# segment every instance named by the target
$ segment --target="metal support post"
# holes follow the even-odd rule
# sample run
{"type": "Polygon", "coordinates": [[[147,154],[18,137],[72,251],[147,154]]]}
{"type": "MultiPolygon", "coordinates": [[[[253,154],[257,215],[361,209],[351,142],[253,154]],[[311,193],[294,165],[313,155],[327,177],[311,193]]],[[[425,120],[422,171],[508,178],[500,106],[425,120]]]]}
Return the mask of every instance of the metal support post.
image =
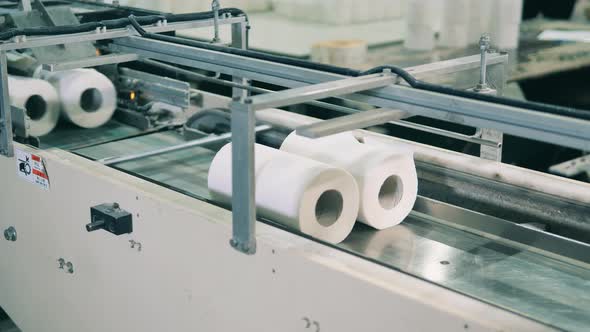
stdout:
{"type": "MultiPolygon", "coordinates": [[[[247,105],[243,103],[248,96],[248,91],[240,88],[232,88],[232,96],[234,101],[231,106],[232,152],[232,207],[233,233],[230,242],[231,246],[237,250],[247,254],[254,254],[256,250],[255,226],[256,220],[255,187],[255,176],[254,172],[255,158],[254,146],[255,142],[255,127],[256,123],[254,111],[247,105]]],[[[243,21],[238,23],[233,23],[231,27],[232,47],[243,49],[247,49],[248,45],[247,30],[247,22],[243,21]]],[[[232,79],[235,84],[248,85],[248,80],[234,75],[232,79]]]]}
{"type": "MultiPolygon", "coordinates": [[[[231,46],[235,48],[243,49],[247,49],[248,45],[247,22],[243,21],[237,23],[233,23],[231,26],[231,35],[232,39],[231,46]]],[[[237,87],[232,89],[232,98],[246,98],[249,92],[246,90],[237,87]]],[[[248,80],[240,77],[233,76],[233,82],[237,84],[244,85],[248,85],[248,80]]]]}
{"type": "Polygon", "coordinates": [[[255,158],[255,153],[254,149],[255,141],[255,115],[250,105],[246,104],[240,101],[235,101],[231,103],[232,139],[232,209],[233,231],[232,238],[230,242],[231,246],[240,251],[247,254],[254,254],[256,251],[256,233],[255,228],[256,216],[255,193],[255,176],[254,172],[255,158]]]}
{"type": "Polygon", "coordinates": [[[13,157],[12,130],[11,109],[9,95],[7,64],[6,51],[0,51],[0,87],[1,91],[0,100],[0,154],[9,157],[13,157]]]}
{"type": "MultiPolygon", "coordinates": [[[[502,153],[503,133],[497,130],[485,128],[483,128],[478,131],[481,133],[480,138],[484,140],[498,142],[496,147],[485,146],[483,144],[480,148],[480,157],[489,160],[501,162],[502,158],[502,153]]],[[[480,39],[479,44],[481,53],[480,68],[480,81],[473,91],[478,93],[496,95],[498,91],[490,87],[487,83],[487,58],[491,40],[489,35],[483,34],[480,39]]]]}
{"type": "Polygon", "coordinates": [[[212,43],[220,43],[219,24],[219,11],[221,7],[219,1],[217,0],[213,0],[212,3],[212,10],[214,14],[214,37],[212,41],[212,43]]]}

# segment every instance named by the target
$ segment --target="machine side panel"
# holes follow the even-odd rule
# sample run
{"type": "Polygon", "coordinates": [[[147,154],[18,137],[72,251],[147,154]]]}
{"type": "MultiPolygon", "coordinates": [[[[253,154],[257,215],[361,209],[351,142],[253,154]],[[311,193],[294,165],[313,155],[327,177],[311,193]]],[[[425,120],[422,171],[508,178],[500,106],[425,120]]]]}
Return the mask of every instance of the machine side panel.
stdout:
{"type": "MultiPolygon", "coordinates": [[[[257,255],[244,255],[231,248],[228,242],[231,236],[231,212],[180,194],[62,151],[42,151],[51,186],[49,192],[18,178],[14,158],[0,158],[0,181],[3,193],[0,202],[0,231],[13,226],[18,234],[17,241],[0,240],[0,304],[23,331],[323,331],[426,331],[430,330],[483,331],[541,331],[550,329],[519,316],[412,277],[259,222],[257,255]],[[87,233],[85,226],[90,220],[90,208],[105,203],[118,203],[120,208],[133,214],[133,233],[118,236],[102,230],[87,233]]],[[[18,149],[30,149],[16,143],[18,149]]]]}

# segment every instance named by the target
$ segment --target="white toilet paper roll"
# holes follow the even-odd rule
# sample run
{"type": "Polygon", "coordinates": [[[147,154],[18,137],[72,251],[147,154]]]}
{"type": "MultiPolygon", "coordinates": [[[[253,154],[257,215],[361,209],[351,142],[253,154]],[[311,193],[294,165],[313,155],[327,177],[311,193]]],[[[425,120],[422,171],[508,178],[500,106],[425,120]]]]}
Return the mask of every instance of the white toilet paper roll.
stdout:
{"type": "MultiPolygon", "coordinates": [[[[358,188],[353,176],[344,170],[309,159],[257,144],[255,150],[256,203],[258,214],[317,238],[332,243],[340,243],[350,234],[358,214],[359,198],[358,188]]],[[[232,188],[232,175],[231,171],[232,147],[230,142],[218,152],[211,164],[208,176],[208,188],[213,199],[224,204],[231,204],[232,188]]]]}
{"type": "Polygon", "coordinates": [[[294,131],[286,139],[281,146],[281,150],[293,153],[345,169],[355,177],[360,191],[360,197],[359,220],[377,229],[382,229],[397,225],[403,221],[411,211],[417,196],[417,176],[412,153],[406,149],[398,151],[389,150],[358,142],[352,132],[348,132],[317,139],[311,139],[299,136],[294,131]]]}
{"type": "Polygon", "coordinates": [[[435,45],[435,32],[433,27],[429,25],[406,25],[406,37],[404,41],[404,47],[410,50],[423,51],[432,50],[435,45]]]}
{"type": "Polygon", "coordinates": [[[443,24],[439,36],[439,44],[441,47],[456,48],[461,48],[466,47],[470,44],[469,35],[469,24],[457,24],[455,25],[443,24]]]}
{"type": "Polygon", "coordinates": [[[503,50],[516,49],[519,43],[520,27],[520,23],[508,24],[500,24],[496,22],[492,25],[490,34],[491,40],[493,45],[503,50]]]}
{"type": "Polygon", "coordinates": [[[470,7],[469,0],[445,0],[443,5],[443,18],[441,24],[439,43],[441,47],[452,47],[457,48],[466,47],[469,43],[469,35],[470,7]]]}
{"type": "Polygon", "coordinates": [[[409,0],[407,4],[406,20],[408,25],[423,25],[434,26],[436,21],[440,18],[440,4],[438,4],[439,0],[409,0]]]}
{"type": "Polygon", "coordinates": [[[56,89],[46,81],[39,79],[8,75],[9,92],[11,105],[24,109],[30,120],[29,134],[33,136],[42,136],[47,134],[53,130],[58,123],[60,112],[58,95],[56,89]]]}
{"type": "Polygon", "coordinates": [[[83,128],[95,128],[101,126],[110,120],[113,115],[116,108],[117,97],[115,88],[112,82],[104,75],[92,69],[77,69],[67,71],[52,73],[43,73],[41,76],[45,78],[57,89],[61,104],[62,115],[71,122],[83,128]]]}
{"type": "Polygon", "coordinates": [[[522,20],[523,0],[492,0],[492,15],[496,17],[500,17],[500,21],[504,24],[513,24],[520,23],[522,20]]]}

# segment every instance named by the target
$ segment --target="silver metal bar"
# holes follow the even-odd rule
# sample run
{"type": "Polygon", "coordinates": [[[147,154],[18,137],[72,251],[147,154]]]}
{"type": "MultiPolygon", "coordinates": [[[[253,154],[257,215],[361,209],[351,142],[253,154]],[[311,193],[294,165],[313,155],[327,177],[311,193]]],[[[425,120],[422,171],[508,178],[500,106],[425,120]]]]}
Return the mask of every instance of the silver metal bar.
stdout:
{"type": "MultiPolygon", "coordinates": [[[[121,28],[105,31],[96,31],[73,34],[50,36],[28,37],[24,40],[16,39],[19,41],[11,41],[0,43],[0,51],[16,50],[21,49],[75,43],[110,39],[114,39],[132,36],[136,33],[127,28],[121,28]]],[[[175,31],[194,28],[208,27],[213,25],[213,19],[203,20],[174,23],[144,27],[147,32],[156,33],[175,31]]],[[[238,17],[220,18],[219,24],[232,24],[246,21],[244,17],[240,16],[238,17]]]]}
{"type": "Polygon", "coordinates": [[[412,214],[423,218],[450,225],[456,228],[463,229],[467,231],[489,237],[490,235],[502,241],[516,243],[539,249],[544,254],[550,254],[557,255],[563,258],[569,258],[583,263],[590,264],[590,256],[587,254],[590,250],[590,244],[577,241],[542,231],[536,230],[508,221],[480,213],[475,212],[425,197],[419,196],[414,207],[412,214]],[[469,215],[468,219],[463,215],[469,215]]]}
{"type": "Polygon", "coordinates": [[[232,217],[233,224],[230,245],[241,252],[248,254],[254,254],[256,251],[256,237],[255,224],[256,220],[255,189],[255,179],[254,172],[255,158],[254,147],[255,137],[254,133],[255,117],[255,113],[250,106],[239,102],[232,102],[231,106],[232,122],[232,217]]]}
{"type": "Polygon", "coordinates": [[[357,113],[315,123],[303,126],[296,129],[296,133],[299,135],[310,138],[318,138],[343,132],[358,129],[366,128],[371,126],[378,125],[388,122],[402,119],[410,115],[405,112],[397,110],[379,109],[374,110],[360,111],[357,113]]]}
{"type": "MultiPolygon", "coordinates": [[[[243,21],[241,22],[232,24],[231,35],[232,41],[231,46],[235,48],[243,49],[247,49],[248,45],[247,22],[243,21]]],[[[247,90],[243,90],[235,86],[232,90],[232,98],[246,98],[249,94],[247,90]]],[[[233,76],[232,79],[233,84],[245,86],[248,86],[248,82],[246,78],[238,76],[233,76]]]]}
{"type": "MultiPolygon", "coordinates": [[[[255,199],[255,177],[254,173],[255,155],[254,151],[255,143],[255,131],[254,127],[256,122],[253,111],[248,108],[239,107],[231,107],[231,126],[233,138],[232,145],[232,237],[230,244],[233,248],[243,253],[251,255],[256,252],[255,221],[256,212],[255,199]]],[[[232,47],[246,49],[248,45],[247,22],[243,22],[232,24],[232,47]]],[[[244,101],[249,95],[249,91],[235,87],[232,90],[232,100],[237,101],[244,101]]],[[[233,75],[231,83],[244,86],[248,85],[248,80],[239,75],[233,75]]]]}
{"type": "Polygon", "coordinates": [[[270,93],[255,96],[245,101],[247,103],[252,105],[253,110],[258,110],[276,107],[288,106],[313,100],[345,95],[361,91],[369,90],[382,87],[393,84],[395,76],[388,74],[376,74],[358,77],[349,78],[322,83],[270,93]]]}
{"type": "Polygon", "coordinates": [[[1,92],[0,99],[0,154],[8,157],[12,157],[14,153],[13,148],[11,110],[9,94],[6,52],[0,51],[0,88],[1,92]]]}
{"type": "Polygon", "coordinates": [[[214,37],[212,41],[214,43],[218,43],[222,40],[220,40],[219,31],[219,11],[221,6],[219,2],[219,0],[213,0],[212,3],[211,7],[214,14],[214,37]]]}
{"type": "Polygon", "coordinates": [[[127,54],[111,54],[94,57],[70,61],[66,61],[57,63],[46,64],[42,64],[42,69],[51,72],[67,70],[79,68],[93,67],[102,65],[113,64],[128,62],[138,60],[139,56],[137,54],[129,53],[127,54]]]}
{"type": "MultiPolygon", "coordinates": [[[[231,132],[219,135],[206,137],[181,144],[145,152],[126,156],[104,158],[96,161],[105,165],[113,165],[131,161],[135,161],[151,157],[196,147],[205,146],[210,144],[222,142],[232,138],[231,132]]],[[[260,125],[255,128],[254,132],[260,132],[268,130],[273,127],[269,125],[260,125]]]]}
{"type": "MultiPolygon", "coordinates": [[[[484,102],[417,89],[401,85],[391,85],[384,88],[348,95],[347,98],[371,104],[382,108],[399,109],[414,114],[475,127],[488,128],[513,135],[590,151],[590,121],[582,120],[503,105],[484,102]]],[[[286,65],[245,57],[164,42],[144,39],[139,37],[132,37],[114,41],[119,51],[136,52],[141,56],[152,57],[165,61],[223,73],[231,75],[238,75],[265,82],[288,87],[298,87],[304,85],[342,79],[340,75],[286,65]]]]}
{"type": "Polygon", "coordinates": [[[494,141],[486,140],[473,136],[466,135],[454,132],[432,127],[427,126],[406,121],[392,121],[389,123],[396,125],[430,133],[459,140],[480,145],[484,146],[497,147],[500,143],[494,141]]]}
{"type": "MultiPolygon", "coordinates": [[[[404,68],[411,74],[418,79],[423,80],[433,77],[451,74],[472,69],[480,68],[481,57],[479,54],[470,56],[436,62],[417,66],[408,68],[404,68]]],[[[488,66],[492,66],[504,63],[508,61],[508,55],[497,53],[488,53],[486,57],[486,62],[488,66]]]]}

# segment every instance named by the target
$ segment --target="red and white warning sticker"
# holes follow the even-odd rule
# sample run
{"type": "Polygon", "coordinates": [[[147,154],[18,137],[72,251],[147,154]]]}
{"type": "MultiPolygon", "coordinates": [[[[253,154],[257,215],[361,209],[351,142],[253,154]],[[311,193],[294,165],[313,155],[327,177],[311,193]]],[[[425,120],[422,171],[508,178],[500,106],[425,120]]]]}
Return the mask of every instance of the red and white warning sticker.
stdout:
{"type": "Polygon", "coordinates": [[[16,158],[17,174],[28,181],[41,187],[44,189],[49,190],[49,180],[42,157],[38,155],[17,149],[15,149],[16,154],[16,158]]]}

